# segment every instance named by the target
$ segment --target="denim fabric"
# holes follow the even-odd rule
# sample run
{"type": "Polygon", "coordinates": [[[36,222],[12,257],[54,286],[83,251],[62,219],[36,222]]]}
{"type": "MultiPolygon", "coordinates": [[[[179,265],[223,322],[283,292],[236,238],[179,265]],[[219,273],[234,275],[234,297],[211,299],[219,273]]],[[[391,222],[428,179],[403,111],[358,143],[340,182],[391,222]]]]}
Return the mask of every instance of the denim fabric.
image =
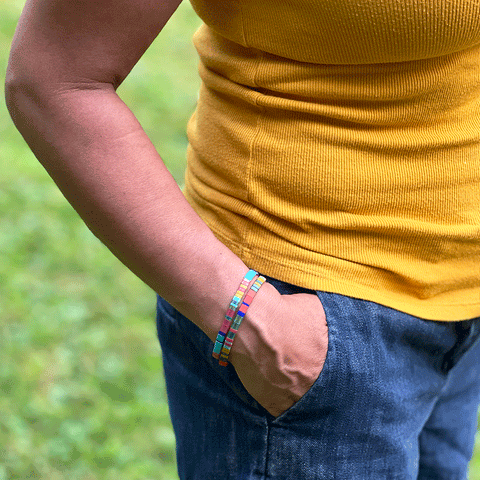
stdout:
{"type": "MultiPolygon", "coordinates": [[[[313,386],[297,403],[277,418],[270,415],[244,388],[232,366],[222,367],[211,357],[213,344],[201,330],[162,299],[157,296],[157,326],[162,352],[170,413],[176,437],[178,471],[180,479],[223,480],[275,479],[296,480],[336,479],[344,480],[412,479],[464,480],[473,449],[480,395],[480,318],[461,322],[427,321],[372,302],[319,291],[317,295],[325,310],[329,332],[329,347],[324,368],[313,386]]],[[[272,284],[283,294],[310,292],[269,278],[272,284]]]]}

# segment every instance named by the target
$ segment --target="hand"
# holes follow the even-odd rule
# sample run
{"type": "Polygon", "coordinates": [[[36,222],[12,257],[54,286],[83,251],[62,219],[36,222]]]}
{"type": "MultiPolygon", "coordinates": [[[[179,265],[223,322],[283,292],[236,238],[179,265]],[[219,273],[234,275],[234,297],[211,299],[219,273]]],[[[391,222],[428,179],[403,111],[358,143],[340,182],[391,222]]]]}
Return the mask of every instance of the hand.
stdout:
{"type": "Polygon", "coordinates": [[[305,294],[282,295],[271,285],[266,283],[260,290],[249,308],[236,337],[230,355],[230,360],[247,391],[270,413],[276,417],[286,411],[306,393],[316,380],[321,372],[326,358],[328,347],[328,330],[325,314],[317,295],[305,294]]]}

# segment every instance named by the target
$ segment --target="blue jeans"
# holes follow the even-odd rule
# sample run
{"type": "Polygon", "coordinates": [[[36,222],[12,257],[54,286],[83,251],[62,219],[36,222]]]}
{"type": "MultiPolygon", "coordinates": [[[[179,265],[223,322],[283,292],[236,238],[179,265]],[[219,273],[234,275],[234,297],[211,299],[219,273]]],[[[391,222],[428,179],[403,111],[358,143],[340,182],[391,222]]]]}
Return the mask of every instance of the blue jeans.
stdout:
{"type": "Polygon", "coordinates": [[[176,439],[179,479],[224,480],[274,479],[297,480],[335,479],[343,480],[412,479],[461,480],[466,478],[468,463],[472,455],[480,394],[480,318],[458,322],[443,322],[423,320],[375,303],[320,291],[314,292],[269,279],[282,294],[306,292],[317,294],[325,310],[329,333],[329,346],[324,368],[313,386],[297,403],[277,418],[269,414],[244,388],[232,366],[222,367],[211,357],[213,344],[201,330],[162,299],[157,297],[157,326],[162,352],[170,413],[176,439]]]}

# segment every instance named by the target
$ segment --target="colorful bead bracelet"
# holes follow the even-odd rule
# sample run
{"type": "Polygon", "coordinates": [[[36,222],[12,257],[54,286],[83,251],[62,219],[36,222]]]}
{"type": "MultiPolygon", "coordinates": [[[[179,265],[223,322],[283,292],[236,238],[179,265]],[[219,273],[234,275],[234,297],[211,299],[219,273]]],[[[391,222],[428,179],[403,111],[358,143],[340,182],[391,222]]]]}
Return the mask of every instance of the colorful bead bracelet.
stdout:
{"type": "Polygon", "coordinates": [[[266,279],[262,276],[259,276],[246,295],[225,338],[220,354],[219,365],[224,366],[228,366],[228,359],[235,336],[242,322],[248,308],[251,304],[256,294],[266,279]]]}
{"type": "Polygon", "coordinates": [[[212,354],[213,358],[219,359],[221,350],[225,339],[239,304],[243,298],[245,292],[252,280],[254,280],[259,273],[251,269],[246,274],[233,298],[225,315],[224,321],[217,335],[212,354]]]}

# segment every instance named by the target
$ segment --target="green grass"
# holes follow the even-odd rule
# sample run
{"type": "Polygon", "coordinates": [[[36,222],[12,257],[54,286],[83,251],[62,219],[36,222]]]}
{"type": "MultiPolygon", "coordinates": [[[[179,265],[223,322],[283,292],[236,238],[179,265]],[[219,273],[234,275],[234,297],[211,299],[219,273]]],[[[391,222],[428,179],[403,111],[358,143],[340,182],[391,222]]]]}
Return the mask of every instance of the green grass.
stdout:
{"type": "MultiPolygon", "coordinates": [[[[169,480],[177,478],[174,451],[174,438],[168,413],[160,352],[155,329],[155,294],[117,260],[85,226],[32,154],[10,121],[2,101],[0,116],[0,475],[0,480],[26,479],[71,480],[169,480]]],[[[186,123],[194,108],[198,89],[197,58],[190,39],[199,22],[188,3],[184,3],[118,91],[136,114],[178,182],[182,182],[187,141],[185,133],[186,123]]],[[[3,100],[3,79],[10,42],[23,2],[9,0],[0,2],[0,80],[3,100]]],[[[472,464],[470,480],[480,480],[480,440],[472,464]]]]}
{"type": "MultiPolygon", "coordinates": [[[[0,2],[0,74],[2,105],[0,116],[0,479],[141,480],[176,479],[175,442],[168,413],[160,350],[155,329],[155,294],[112,255],[106,247],[89,231],[32,154],[10,120],[3,101],[4,75],[9,47],[23,1],[0,2]]],[[[184,3],[120,88],[118,93],[134,111],[178,182],[182,183],[187,141],[185,131],[188,119],[194,109],[198,91],[197,56],[190,39],[199,22],[189,4],[184,3]]]]}

